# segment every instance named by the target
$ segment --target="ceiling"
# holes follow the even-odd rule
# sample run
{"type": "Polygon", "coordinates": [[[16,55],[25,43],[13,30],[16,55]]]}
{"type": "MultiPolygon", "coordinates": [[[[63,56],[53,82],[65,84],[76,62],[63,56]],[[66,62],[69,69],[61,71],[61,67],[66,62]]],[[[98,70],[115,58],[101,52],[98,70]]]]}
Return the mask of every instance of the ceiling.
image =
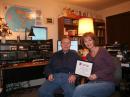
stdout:
{"type": "Polygon", "coordinates": [[[84,7],[95,10],[102,10],[109,7],[122,3],[129,1],[130,1],[130,0],[58,0],[56,1],[64,3],[69,4],[67,3],[72,4],[84,7]]]}

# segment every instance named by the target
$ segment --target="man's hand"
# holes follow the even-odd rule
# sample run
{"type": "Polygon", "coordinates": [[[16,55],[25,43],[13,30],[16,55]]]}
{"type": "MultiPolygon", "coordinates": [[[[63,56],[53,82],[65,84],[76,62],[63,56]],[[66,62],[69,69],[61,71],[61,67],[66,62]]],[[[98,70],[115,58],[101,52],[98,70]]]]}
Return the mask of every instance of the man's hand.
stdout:
{"type": "Polygon", "coordinates": [[[89,76],[89,80],[96,80],[97,78],[96,74],[93,74],[89,76]]]}
{"type": "Polygon", "coordinates": [[[70,75],[68,79],[69,83],[73,84],[73,82],[74,84],[76,80],[76,76],[74,75],[70,75]]]}
{"type": "Polygon", "coordinates": [[[53,73],[52,75],[51,73],[48,77],[49,82],[50,81],[53,81],[54,79],[53,73]]]}

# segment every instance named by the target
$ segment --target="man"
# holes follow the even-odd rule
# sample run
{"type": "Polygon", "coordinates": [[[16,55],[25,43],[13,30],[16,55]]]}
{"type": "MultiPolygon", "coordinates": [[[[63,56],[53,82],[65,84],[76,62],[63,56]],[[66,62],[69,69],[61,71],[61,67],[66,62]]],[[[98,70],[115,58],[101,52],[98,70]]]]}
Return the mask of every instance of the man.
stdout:
{"type": "Polygon", "coordinates": [[[74,75],[77,60],[81,59],[80,58],[76,52],[77,51],[70,50],[71,42],[70,38],[69,37],[65,37],[61,40],[61,44],[62,50],[59,51],[55,53],[54,54],[50,60],[49,63],[45,69],[45,73],[49,76],[48,77],[47,79],[39,89],[38,93],[39,95],[39,97],[54,97],[54,91],[58,88],[62,88],[64,91],[64,97],[72,97],[75,85],[76,77],[75,73],[74,75]]]}

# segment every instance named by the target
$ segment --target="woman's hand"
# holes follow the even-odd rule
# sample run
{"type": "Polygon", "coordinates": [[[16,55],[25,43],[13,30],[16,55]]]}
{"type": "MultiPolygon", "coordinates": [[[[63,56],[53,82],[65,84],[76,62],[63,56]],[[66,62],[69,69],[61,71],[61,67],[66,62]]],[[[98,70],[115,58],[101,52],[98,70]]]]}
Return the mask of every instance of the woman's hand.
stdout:
{"type": "Polygon", "coordinates": [[[88,79],[91,80],[96,80],[97,78],[96,74],[93,74],[89,76],[88,79]]]}
{"type": "Polygon", "coordinates": [[[52,75],[51,73],[48,77],[49,82],[50,81],[53,81],[54,79],[53,73],[52,75]]]}
{"type": "Polygon", "coordinates": [[[76,76],[74,75],[70,75],[68,79],[69,83],[73,84],[73,82],[74,84],[76,80],[76,76]]]}

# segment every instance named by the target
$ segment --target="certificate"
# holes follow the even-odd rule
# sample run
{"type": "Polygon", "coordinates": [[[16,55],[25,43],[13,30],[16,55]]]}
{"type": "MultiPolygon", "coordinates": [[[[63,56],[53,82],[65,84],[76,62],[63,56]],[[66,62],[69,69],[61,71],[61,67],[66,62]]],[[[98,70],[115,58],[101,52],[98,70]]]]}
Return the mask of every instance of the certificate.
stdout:
{"type": "Polygon", "coordinates": [[[89,62],[82,61],[78,60],[76,65],[75,74],[81,75],[82,76],[89,77],[91,73],[92,69],[92,67],[93,63],[89,62]]]}

